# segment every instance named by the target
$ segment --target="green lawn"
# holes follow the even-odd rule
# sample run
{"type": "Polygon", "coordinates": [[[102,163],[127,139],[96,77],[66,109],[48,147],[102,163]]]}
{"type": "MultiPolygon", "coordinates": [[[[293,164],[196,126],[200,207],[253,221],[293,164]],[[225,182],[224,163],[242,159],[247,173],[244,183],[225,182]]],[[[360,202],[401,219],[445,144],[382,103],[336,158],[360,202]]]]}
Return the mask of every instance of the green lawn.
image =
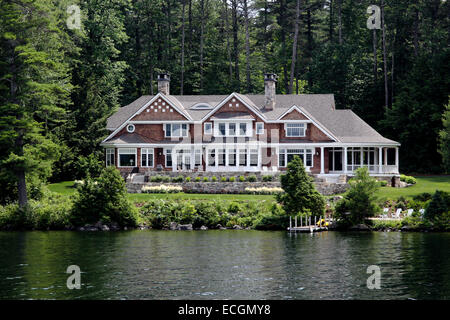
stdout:
{"type": "Polygon", "coordinates": [[[406,198],[411,198],[415,195],[426,192],[431,194],[438,190],[450,192],[450,176],[415,176],[417,183],[410,187],[404,188],[400,188],[382,187],[378,192],[378,196],[382,198],[391,199],[395,199],[403,195],[406,198]]]}
{"type": "MultiPolygon", "coordinates": [[[[417,184],[407,188],[399,188],[383,187],[378,192],[379,197],[387,199],[395,199],[401,196],[407,198],[411,198],[415,195],[426,192],[433,193],[437,190],[440,190],[450,192],[450,176],[416,176],[417,184]]],[[[178,193],[174,194],[129,194],[129,198],[135,202],[141,202],[153,199],[173,199],[228,200],[257,201],[266,200],[275,201],[274,196],[268,195],[256,195],[234,194],[193,194],[178,193]]],[[[49,189],[54,192],[69,195],[74,193],[73,181],[65,181],[65,182],[50,184],[49,189]]]]}

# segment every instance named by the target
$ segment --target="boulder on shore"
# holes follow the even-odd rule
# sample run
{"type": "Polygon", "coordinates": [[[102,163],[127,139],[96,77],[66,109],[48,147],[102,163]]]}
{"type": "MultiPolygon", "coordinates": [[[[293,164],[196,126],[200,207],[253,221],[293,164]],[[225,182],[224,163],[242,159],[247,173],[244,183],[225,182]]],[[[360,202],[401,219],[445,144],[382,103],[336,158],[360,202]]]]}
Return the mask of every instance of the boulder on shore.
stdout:
{"type": "Polygon", "coordinates": [[[169,229],[172,230],[177,230],[178,228],[178,224],[175,222],[171,222],[169,226],[169,229]]]}
{"type": "Polygon", "coordinates": [[[357,224],[359,225],[355,225],[351,227],[350,226],[350,230],[355,231],[368,231],[372,230],[366,225],[364,224],[357,224]]]}
{"type": "Polygon", "coordinates": [[[182,230],[184,231],[189,230],[193,230],[193,228],[192,224],[180,225],[182,224],[178,225],[178,230],[182,230]]]}

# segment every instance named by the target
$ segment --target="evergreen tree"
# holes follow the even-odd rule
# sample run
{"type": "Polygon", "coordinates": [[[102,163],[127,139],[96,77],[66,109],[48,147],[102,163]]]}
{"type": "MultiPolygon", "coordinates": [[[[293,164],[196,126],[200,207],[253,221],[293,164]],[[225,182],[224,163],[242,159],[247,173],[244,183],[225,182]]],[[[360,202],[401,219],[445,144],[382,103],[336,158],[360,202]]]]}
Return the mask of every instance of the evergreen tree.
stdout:
{"type": "Polygon", "coordinates": [[[18,199],[21,209],[28,204],[27,182],[35,185],[49,176],[52,162],[58,154],[58,146],[51,140],[51,130],[64,114],[64,107],[70,102],[68,98],[72,87],[70,83],[69,68],[64,58],[65,36],[63,31],[59,29],[53,4],[44,0],[21,0],[15,1],[5,0],[0,3],[0,139],[0,181],[7,192],[2,194],[2,201],[18,199]]]}
{"type": "Polygon", "coordinates": [[[277,195],[277,201],[282,204],[285,211],[288,215],[309,214],[316,216],[323,214],[325,207],[325,201],[322,195],[316,190],[311,177],[309,177],[305,170],[302,160],[298,156],[294,156],[294,158],[288,165],[286,174],[281,175],[281,186],[285,192],[281,194],[277,195]]]}

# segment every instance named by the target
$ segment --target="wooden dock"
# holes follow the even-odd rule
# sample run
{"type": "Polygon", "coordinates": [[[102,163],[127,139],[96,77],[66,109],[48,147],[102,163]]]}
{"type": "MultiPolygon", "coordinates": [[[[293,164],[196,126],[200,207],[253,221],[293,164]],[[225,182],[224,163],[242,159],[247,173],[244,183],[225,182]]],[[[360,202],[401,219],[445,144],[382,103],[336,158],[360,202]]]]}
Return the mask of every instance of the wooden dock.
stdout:
{"type": "MultiPolygon", "coordinates": [[[[300,217],[300,225],[298,225],[297,217],[295,217],[294,224],[293,226],[292,223],[292,217],[290,217],[290,225],[287,229],[287,231],[291,232],[310,233],[326,231],[328,230],[328,226],[319,226],[317,223],[317,217],[314,217],[314,223],[312,223],[312,221],[311,217],[305,217],[305,219],[302,218],[304,217],[300,217]]],[[[323,219],[320,216],[319,221],[325,220],[324,221],[329,224],[331,223],[331,219],[326,219],[328,218],[323,219]]]]}

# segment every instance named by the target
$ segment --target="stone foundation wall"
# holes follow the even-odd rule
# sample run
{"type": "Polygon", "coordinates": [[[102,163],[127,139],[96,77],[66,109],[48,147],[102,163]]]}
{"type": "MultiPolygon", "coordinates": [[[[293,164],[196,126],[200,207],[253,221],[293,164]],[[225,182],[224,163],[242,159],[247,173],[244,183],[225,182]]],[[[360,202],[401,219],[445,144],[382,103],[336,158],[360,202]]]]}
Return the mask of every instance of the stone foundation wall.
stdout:
{"type": "MultiPolygon", "coordinates": [[[[188,193],[222,194],[238,194],[249,193],[244,190],[247,188],[260,188],[265,187],[270,188],[281,187],[280,182],[194,182],[172,183],[151,182],[143,183],[132,183],[128,182],[127,185],[128,192],[133,193],[141,193],[142,186],[158,186],[162,185],[171,186],[180,186],[183,188],[183,192],[188,193]]],[[[348,189],[349,185],[347,184],[333,183],[319,182],[315,182],[316,187],[319,192],[324,195],[331,195],[343,193],[348,189]]]]}

